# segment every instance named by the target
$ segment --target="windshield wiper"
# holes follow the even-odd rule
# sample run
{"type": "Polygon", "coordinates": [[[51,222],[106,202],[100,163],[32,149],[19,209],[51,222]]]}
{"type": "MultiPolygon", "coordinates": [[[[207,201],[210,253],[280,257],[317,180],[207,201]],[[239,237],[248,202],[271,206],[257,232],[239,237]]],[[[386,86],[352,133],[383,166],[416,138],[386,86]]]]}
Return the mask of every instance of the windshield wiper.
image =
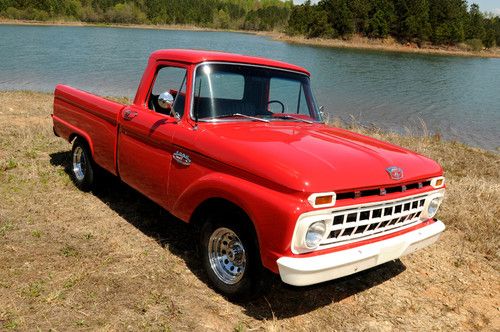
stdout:
{"type": "Polygon", "coordinates": [[[313,122],[315,121],[308,120],[298,117],[292,116],[294,115],[282,114],[284,115],[279,115],[277,116],[273,115],[274,118],[294,119],[295,120],[311,124],[315,123],[313,122]]]}
{"type": "Polygon", "coordinates": [[[235,114],[230,114],[215,116],[211,118],[217,119],[231,117],[237,116],[242,117],[253,120],[258,121],[265,122],[267,123],[271,121],[262,118],[251,116],[239,113],[233,113],[235,114]]]}

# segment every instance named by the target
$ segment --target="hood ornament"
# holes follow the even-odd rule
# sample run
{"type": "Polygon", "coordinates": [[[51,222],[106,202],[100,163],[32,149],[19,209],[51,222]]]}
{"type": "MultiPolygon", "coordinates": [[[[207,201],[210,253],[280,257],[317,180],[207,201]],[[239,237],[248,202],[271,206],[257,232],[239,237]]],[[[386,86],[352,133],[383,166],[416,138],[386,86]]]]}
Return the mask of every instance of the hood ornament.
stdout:
{"type": "Polygon", "coordinates": [[[403,170],[400,168],[396,166],[392,166],[387,168],[386,169],[391,179],[396,180],[400,180],[404,177],[403,170]]]}

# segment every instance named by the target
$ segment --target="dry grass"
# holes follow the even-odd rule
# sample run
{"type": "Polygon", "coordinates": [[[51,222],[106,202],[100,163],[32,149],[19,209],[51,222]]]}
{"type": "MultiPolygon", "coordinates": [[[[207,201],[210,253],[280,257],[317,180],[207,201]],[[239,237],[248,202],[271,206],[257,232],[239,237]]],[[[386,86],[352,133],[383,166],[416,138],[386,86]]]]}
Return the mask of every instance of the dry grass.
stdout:
{"type": "Polygon", "coordinates": [[[105,185],[93,193],[82,193],[73,186],[67,174],[69,145],[52,134],[50,118],[52,95],[27,92],[0,92],[0,329],[29,330],[255,330],[360,330],[379,331],[402,330],[494,330],[499,328],[500,291],[498,258],[500,177],[499,155],[431,137],[398,136],[356,126],[356,130],[414,149],[439,161],[445,168],[448,181],[447,198],[439,215],[449,227],[439,243],[418,253],[350,277],[307,288],[288,287],[276,281],[270,294],[264,299],[243,305],[228,302],[208,287],[197,256],[189,227],[175,219],[148,200],[111,177],[105,179],[105,185]]]}

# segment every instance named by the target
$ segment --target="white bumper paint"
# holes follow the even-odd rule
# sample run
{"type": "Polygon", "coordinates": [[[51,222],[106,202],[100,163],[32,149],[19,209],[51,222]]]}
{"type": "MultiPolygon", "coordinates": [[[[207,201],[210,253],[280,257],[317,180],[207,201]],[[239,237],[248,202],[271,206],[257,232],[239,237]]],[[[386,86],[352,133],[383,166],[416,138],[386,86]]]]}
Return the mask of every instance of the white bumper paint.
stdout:
{"type": "Polygon", "coordinates": [[[302,286],[314,284],[338,278],[358,272],[384,263],[398,258],[430,245],[437,241],[440,235],[444,231],[445,225],[438,220],[432,224],[399,236],[354,248],[317,256],[300,258],[298,257],[282,257],[277,260],[279,271],[282,281],[288,284],[298,286],[302,286]]]}

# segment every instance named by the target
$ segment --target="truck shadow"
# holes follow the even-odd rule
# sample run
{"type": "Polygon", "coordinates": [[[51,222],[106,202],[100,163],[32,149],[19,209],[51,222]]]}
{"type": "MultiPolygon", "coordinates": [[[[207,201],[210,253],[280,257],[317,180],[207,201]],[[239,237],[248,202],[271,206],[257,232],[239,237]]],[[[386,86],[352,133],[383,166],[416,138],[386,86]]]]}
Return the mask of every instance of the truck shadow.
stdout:
{"type": "MultiPolygon", "coordinates": [[[[191,226],[174,217],[162,208],[112,175],[103,174],[98,177],[100,184],[92,193],[117,213],[125,220],[145,234],[154,239],[157,243],[185,261],[188,267],[198,279],[209,285],[197,251],[193,244],[198,242],[191,226]]],[[[238,303],[247,315],[262,320],[282,319],[292,317],[310,312],[316,309],[342,300],[381,284],[405,271],[406,267],[399,259],[354,275],[316,285],[304,287],[295,287],[287,285],[281,282],[278,276],[274,278],[270,293],[264,297],[248,303],[238,303]]],[[[63,166],[69,177],[70,171],[70,151],[54,153],[50,155],[50,163],[55,166],[63,166]]]]}

